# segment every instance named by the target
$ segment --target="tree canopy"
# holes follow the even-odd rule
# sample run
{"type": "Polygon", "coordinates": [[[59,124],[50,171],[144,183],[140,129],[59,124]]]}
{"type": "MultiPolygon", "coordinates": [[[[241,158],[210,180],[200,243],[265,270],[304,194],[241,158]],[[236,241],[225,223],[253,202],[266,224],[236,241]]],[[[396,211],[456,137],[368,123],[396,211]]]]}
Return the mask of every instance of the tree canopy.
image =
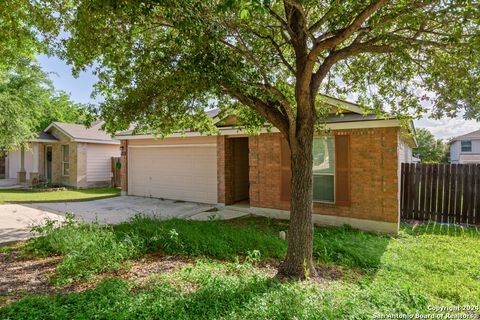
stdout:
{"type": "Polygon", "coordinates": [[[67,93],[55,90],[47,74],[42,71],[35,58],[39,54],[53,52],[53,46],[49,46],[59,33],[60,29],[54,18],[56,11],[49,1],[9,0],[4,0],[0,6],[0,146],[0,150],[9,150],[17,147],[31,138],[53,121],[76,122],[89,119],[86,105],[73,103],[67,93]]]}
{"type": "Polygon", "coordinates": [[[100,82],[97,89],[107,97],[103,113],[111,128],[125,128],[132,122],[149,129],[164,132],[187,127],[204,128],[205,124],[198,116],[211,102],[221,105],[226,96],[249,106],[282,130],[296,113],[295,84],[299,71],[305,71],[302,81],[308,82],[314,90],[338,96],[357,95],[359,101],[380,110],[387,105],[393,114],[423,113],[422,101],[428,100],[433,104],[435,116],[452,115],[463,109],[468,117],[477,118],[479,114],[479,14],[477,1],[320,1],[146,1],[138,2],[84,0],[74,2],[63,22],[72,35],[66,42],[64,56],[79,70],[95,62],[99,63],[100,82]]]}
{"type": "Polygon", "coordinates": [[[36,54],[49,52],[48,42],[57,36],[59,29],[55,23],[55,9],[49,1],[11,0],[3,0],[0,6],[0,68],[9,68],[26,59],[32,61],[36,54]]]}
{"type": "Polygon", "coordinates": [[[414,156],[419,157],[422,163],[443,163],[447,161],[448,146],[440,139],[436,139],[434,135],[427,129],[423,128],[416,129],[416,137],[418,146],[413,151],[414,156]]]}
{"type": "Polygon", "coordinates": [[[72,102],[68,94],[55,90],[47,74],[41,70],[39,66],[27,60],[17,61],[17,67],[0,70],[0,150],[7,150],[15,148],[32,138],[40,131],[53,121],[69,122],[77,123],[83,120],[88,120],[87,115],[87,106],[72,102]]]}
{"type": "Polygon", "coordinates": [[[218,106],[227,111],[235,110],[247,124],[262,125],[266,120],[280,131],[291,147],[292,191],[288,255],[280,270],[285,274],[299,276],[316,273],[312,263],[312,141],[316,125],[324,121],[325,111],[318,92],[343,97],[347,95],[357,97],[358,102],[378,112],[387,111],[398,117],[423,114],[425,102],[432,103],[434,116],[454,115],[462,109],[467,117],[478,118],[480,114],[479,76],[480,58],[479,4],[477,0],[427,0],[423,1],[353,0],[349,1],[297,0],[148,0],[135,2],[119,0],[67,0],[58,2],[58,25],[68,31],[70,37],[61,43],[63,57],[75,66],[77,72],[88,66],[98,65],[97,73],[100,79],[96,88],[106,99],[101,111],[110,131],[127,128],[133,123],[139,130],[162,134],[188,129],[212,131],[212,125],[204,111],[209,107],[218,106]]]}

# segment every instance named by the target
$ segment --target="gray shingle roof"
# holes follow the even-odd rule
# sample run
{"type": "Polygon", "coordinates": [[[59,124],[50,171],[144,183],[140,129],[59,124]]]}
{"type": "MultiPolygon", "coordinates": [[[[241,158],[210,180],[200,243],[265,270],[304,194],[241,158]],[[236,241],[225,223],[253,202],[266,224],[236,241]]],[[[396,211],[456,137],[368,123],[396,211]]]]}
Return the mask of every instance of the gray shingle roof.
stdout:
{"type": "Polygon", "coordinates": [[[461,140],[473,140],[480,139],[480,130],[477,130],[466,134],[455,137],[451,140],[451,142],[461,140]]]}
{"type": "Polygon", "coordinates": [[[110,135],[101,129],[103,122],[96,122],[92,124],[92,127],[87,128],[85,125],[55,122],[53,122],[46,131],[48,132],[52,126],[56,127],[61,131],[62,131],[75,140],[90,140],[93,142],[116,142],[117,140],[112,139],[110,135]]]}

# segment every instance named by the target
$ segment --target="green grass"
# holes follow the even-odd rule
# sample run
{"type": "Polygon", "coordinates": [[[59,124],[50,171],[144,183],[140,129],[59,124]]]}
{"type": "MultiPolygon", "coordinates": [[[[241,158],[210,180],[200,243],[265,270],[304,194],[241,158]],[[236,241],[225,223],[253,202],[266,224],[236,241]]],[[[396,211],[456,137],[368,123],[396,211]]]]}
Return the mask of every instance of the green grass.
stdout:
{"type": "Polygon", "coordinates": [[[480,235],[477,229],[430,224],[418,227],[402,226],[400,235],[395,238],[341,228],[315,228],[314,255],[318,264],[338,271],[343,276],[318,282],[280,282],[256,266],[258,260],[271,259],[280,260],[286,249],[285,242],[277,238],[278,230],[285,230],[287,226],[284,222],[265,219],[241,219],[229,222],[213,221],[206,222],[175,220],[161,221],[138,217],[129,222],[115,227],[86,226],[72,222],[59,229],[48,229],[46,237],[31,241],[24,250],[43,255],[63,254],[63,262],[58,267],[53,279],[86,279],[87,275],[122,268],[129,259],[142,257],[147,252],[157,252],[191,257],[195,263],[178,271],[152,274],[148,281],[138,282],[132,280],[106,279],[93,289],[80,293],[49,295],[31,295],[0,310],[0,319],[84,319],[88,318],[109,319],[369,319],[375,314],[390,313],[429,313],[427,306],[479,305],[480,297],[480,235]],[[243,263],[238,262],[237,256],[247,256],[243,263]],[[67,267],[62,266],[68,260],[67,267]]]}
{"type": "Polygon", "coordinates": [[[117,196],[120,194],[120,190],[116,188],[93,188],[89,189],[81,189],[58,191],[45,192],[39,191],[34,192],[20,189],[4,189],[0,190],[0,204],[5,203],[23,203],[46,202],[80,201],[90,200],[111,197],[117,196]]]}

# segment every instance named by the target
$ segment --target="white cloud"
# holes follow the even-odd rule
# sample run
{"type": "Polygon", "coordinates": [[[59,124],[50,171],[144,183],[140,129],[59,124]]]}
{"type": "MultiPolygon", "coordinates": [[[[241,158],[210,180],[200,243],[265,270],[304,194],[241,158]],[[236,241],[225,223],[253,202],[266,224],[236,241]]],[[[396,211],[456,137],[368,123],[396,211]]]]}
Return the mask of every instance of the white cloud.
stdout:
{"type": "Polygon", "coordinates": [[[446,139],[461,135],[480,129],[480,123],[474,120],[466,120],[460,117],[452,118],[446,118],[437,120],[430,119],[426,117],[419,120],[415,120],[415,128],[425,128],[427,129],[438,138],[442,139],[446,139]]]}

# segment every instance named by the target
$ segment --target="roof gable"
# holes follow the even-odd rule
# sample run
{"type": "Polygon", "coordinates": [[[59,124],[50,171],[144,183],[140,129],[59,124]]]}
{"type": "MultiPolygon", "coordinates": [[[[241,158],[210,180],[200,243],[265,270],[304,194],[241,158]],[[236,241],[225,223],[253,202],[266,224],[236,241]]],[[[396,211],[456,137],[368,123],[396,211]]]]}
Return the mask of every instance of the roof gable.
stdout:
{"type": "Polygon", "coordinates": [[[101,122],[96,122],[90,127],[86,127],[85,125],[56,122],[51,123],[43,132],[50,133],[55,129],[59,131],[68,137],[73,141],[80,142],[94,143],[115,144],[119,144],[118,140],[111,139],[111,136],[102,130],[103,121],[101,122]]]}
{"type": "Polygon", "coordinates": [[[475,140],[479,139],[480,141],[480,130],[477,130],[466,134],[455,137],[451,140],[451,142],[455,141],[464,140],[475,140]]]}

